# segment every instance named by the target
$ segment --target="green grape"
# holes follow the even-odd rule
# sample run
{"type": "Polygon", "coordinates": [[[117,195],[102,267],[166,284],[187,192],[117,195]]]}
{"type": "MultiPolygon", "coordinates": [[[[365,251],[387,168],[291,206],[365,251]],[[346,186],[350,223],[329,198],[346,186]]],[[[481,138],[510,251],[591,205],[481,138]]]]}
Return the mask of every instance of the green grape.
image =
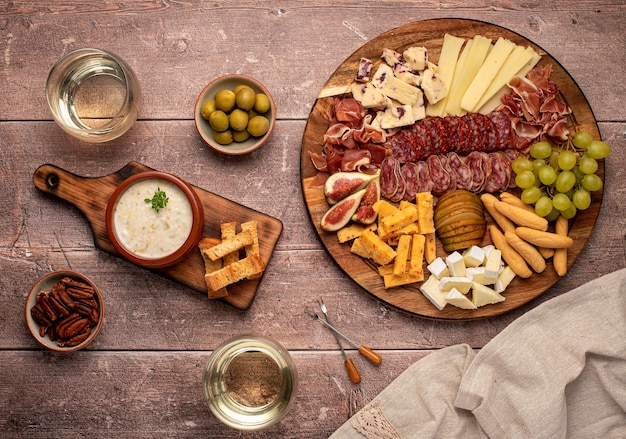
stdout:
{"type": "Polygon", "coordinates": [[[552,222],[556,220],[561,214],[561,213],[558,209],[554,208],[553,208],[551,212],[545,217],[548,222],[552,222]]]}
{"type": "Polygon", "coordinates": [[[592,158],[587,156],[583,156],[579,161],[579,167],[580,171],[584,174],[595,174],[598,168],[598,164],[596,160],[592,158]]]}
{"type": "Polygon", "coordinates": [[[561,150],[559,149],[554,149],[548,161],[549,165],[555,169],[558,169],[558,157],[560,153],[561,150]]]}
{"type": "Polygon", "coordinates": [[[516,175],[515,182],[517,186],[523,189],[531,187],[535,187],[534,186],[536,180],[535,175],[532,171],[528,170],[516,175]]]}
{"type": "Polygon", "coordinates": [[[576,178],[575,174],[570,171],[561,171],[557,177],[555,184],[556,189],[558,192],[565,193],[569,191],[573,187],[576,182],[576,178]]]}
{"type": "Polygon", "coordinates": [[[546,196],[541,196],[535,204],[535,211],[539,216],[544,217],[550,214],[553,209],[553,204],[550,198],[546,196]]]}
{"type": "Polygon", "coordinates": [[[589,174],[585,175],[581,183],[584,189],[592,192],[597,191],[601,189],[603,185],[601,178],[595,174],[589,174]]]}
{"type": "Polygon", "coordinates": [[[575,191],[572,197],[572,201],[575,207],[579,210],[586,210],[590,206],[591,202],[591,198],[590,194],[587,190],[583,189],[579,189],[575,191]]]}
{"type": "Polygon", "coordinates": [[[541,141],[535,143],[531,145],[529,152],[532,157],[538,159],[544,159],[550,157],[552,151],[552,147],[550,143],[546,141],[541,141]]]}
{"type": "Polygon", "coordinates": [[[539,170],[540,169],[545,166],[547,165],[547,164],[544,159],[535,159],[532,163],[533,166],[532,171],[537,174],[539,170]]]}
{"type": "Polygon", "coordinates": [[[554,208],[558,209],[559,211],[563,211],[567,210],[570,206],[571,204],[571,200],[566,194],[560,193],[554,196],[552,201],[553,203],[554,208]]]}
{"type": "Polygon", "coordinates": [[[535,204],[540,197],[541,197],[542,193],[538,186],[532,186],[527,188],[522,191],[521,196],[521,200],[526,204],[530,205],[535,204]]]}
{"type": "Polygon", "coordinates": [[[563,211],[561,211],[561,215],[567,219],[571,219],[575,217],[577,212],[577,210],[574,204],[570,204],[569,208],[563,211]]]}
{"type": "Polygon", "coordinates": [[[604,158],[610,154],[611,150],[610,146],[606,143],[601,141],[597,141],[593,140],[590,144],[587,149],[587,156],[596,159],[600,159],[604,158]]]}
{"type": "Polygon", "coordinates": [[[571,170],[576,165],[577,159],[576,155],[573,151],[565,150],[559,154],[557,161],[560,169],[567,171],[571,170]]]}
{"type": "Polygon", "coordinates": [[[545,166],[540,168],[538,172],[538,177],[541,183],[547,186],[552,185],[556,180],[557,176],[556,172],[552,166],[545,166]]]}
{"type": "Polygon", "coordinates": [[[525,171],[531,171],[533,168],[532,162],[527,158],[525,157],[519,157],[512,161],[511,166],[513,170],[516,174],[520,174],[525,171]]]}
{"type": "Polygon", "coordinates": [[[593,140],[593,139],[592,135],[587,132],[583,131],[577,131],[573,136],[572,141],[575,147],[581,149],[586,149],[593,140]]]}

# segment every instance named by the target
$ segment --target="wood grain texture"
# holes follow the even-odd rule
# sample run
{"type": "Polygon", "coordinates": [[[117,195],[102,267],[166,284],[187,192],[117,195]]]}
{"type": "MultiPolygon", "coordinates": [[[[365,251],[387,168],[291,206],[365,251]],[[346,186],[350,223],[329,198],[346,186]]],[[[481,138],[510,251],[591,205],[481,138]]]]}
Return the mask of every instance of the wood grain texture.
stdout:
{"type": "MultiPolygon", "coordinates": [[[[343,93],[336,97],[337,90],[346,90],[352,84],[361,58],[378,60],[385,47],[401,53],[407,48],[413,46],[424,46],[429,50],[429,59],[437,63],[444,35],[449,34],[466,39],[481,35],[494,41],[500,36],[524,47],[530,46],[543,56],[538,66],[552,65],[553,71],[551,78],[559,87],[561,99],[569,105],[573,113],[569,120],[570,131],[585,130],[598,139],[599,133],[594,116],[582,92],[568,73],[547,53],[528,40],[503,28],[472,20],[439,19],[413,23],[391,30],[368,42],[344,61],[331,76],[320,92],[308,120],[303,137],[301,163],[303,191],[312,221],[325,247],[341,269],[366,291],[389,305],[420,316],[447,319],[475,319],[495,316],[516,308],[537,297],[558,281],[559,277],[551,264],[541,273],[536,273],[529,279],[515,278],[505,294],[506,301],[472,310],[463,310],[453,306],[447,306],[441,311],[419,292],[420,283],[386,289],[375,264],[351,253],[349,243],[340,245],[335,234],[321,230],[320,220],[329,207],[323,193],[323,182],[327,175],[323,176],[313,167],[310,154],[321,154],[324,134],[328,128],[328,115],[332,113],[334,99],[352,95],[343,93]]],[[[575,241],[574,246],[568,250],[568,264],[570,268],[587,243],[597,219],[602,199],[602,190],[593,194],[592,205],[586,210],[579,213],[570,225],[570,235],[575,241]]],[[[438,240],[438,256],[445,257],[446,253],[438,240]]],[[[491,244],[489,234],[485,235],[482,245],[491,244]]],[[[603,163],[601,163],[597,175],[604,177],[603,163]]],[[[488,217],[488,224],[494,224],[493,218],[488,217]]]]}
{"type": "Polygon", "coordinates": [[[626,8],[622,1],[558,0],[548,2],[482,1],[318,1],[260,2],[245,0],[205,2],[0,1],[0,183],[0,334],[0,430],[8,437],[95,437],[326,438],[348,418],[351,386],[333,335],[303,312],[323,296],[335,323],[353,338],[383,353],[383,364],[377,369],[349,350],[362,376],[366,400],[370,400],[413,362],[442,347],[464,342],[479,350],[515,319],[537,306],[601,275],[626,267],[626,224],[622,206],[626,195],[626,88],[615,85],[626,68],[626,8]],[[304,201],[299,170],[302,137],[317,95],[339,64],[368,41],[396,27],[423,19],[459,17],[482,20],[517,32],[547,50],[578,83],[595,114],[601,136],[614,147],[611,159],[605,162],[605,190],[597,221],[587,244],[565,276],[535,300],[502,315],[474,321],[449,321],[420,318],[390,307],[366,293],[335,265],[318,239],[304,201]],[[246,311],[207,298],[191,289],[97,249],[88,222],[77,207],[37,190],[31,179],[38,166],[49,162],[78,175],[96,178],[116,172],[132,160],[177,175],[196,186],[280,220],[285,226],[251,307],[246,311]],[[279,424],[261,433],[242,433],[225,428],[212,418],[202,396],[201,371],[212,350],[228,337],[249,332],[270,336],[291,350],[302,382],[294,410],[279,424]],[[65,135],[51,120],[44,94],[46,75],[56,59],[74,48],[98,46],[119,54],[138,74],[144,96],[139,120],[123,137],[104,145],[88,145],[65,135]],[[58,356],[39,350],[24,324],[23,309],[27,291],[40,274],[59,268],[73,268],[90,276],[103,291],[106,305],[105,326],[88,349],[69,356],[58,356]],[[245,73],[264,81],[277,101],[278,121],[273,137],[262,149],[244,157],[226,157],[210,151],[198,137],[193,122],[193,108],[198,93],[212,78],[225,73],[245,73]]]}

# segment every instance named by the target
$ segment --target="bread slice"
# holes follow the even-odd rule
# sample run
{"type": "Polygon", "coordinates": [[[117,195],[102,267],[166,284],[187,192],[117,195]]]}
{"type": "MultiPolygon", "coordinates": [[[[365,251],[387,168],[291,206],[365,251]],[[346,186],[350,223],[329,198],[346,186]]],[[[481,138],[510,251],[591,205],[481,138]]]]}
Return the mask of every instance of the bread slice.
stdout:
{"type": "Polygon", "coordinates": [[[245,279],[250,276],[262,273],[265,268],[265,263],[259,255],[250,255],[228,266],[204,275],[210,289],[214,291],[218,290],[241,280],[245,279]]]}
{"type": "Polygon", "coordinates": [[[242,248],[253,243],[253,238],[252,234],[249,230],[245,230],[236,235],[232,239],[222,240],[221,243],[214,246],[207,250],[207,255],[214,261],[221,258],[230,253],[237,251],[242,248]]]}
{"type": "Polygon", "coordinates": [[[208,292],[208,299],[214,299],[226,297],[228,294],[227,288],[223,287],[213,290],[210,285],[207,278],[208,274],[215,272],[223,268],[223,263],[221,259],[213,260],[208,256],[207,252],[213,247],[221,242],[219,239],[213,238],[203,238],[198,244],[205,266],[205,281],[207,282],[208,292]]]}

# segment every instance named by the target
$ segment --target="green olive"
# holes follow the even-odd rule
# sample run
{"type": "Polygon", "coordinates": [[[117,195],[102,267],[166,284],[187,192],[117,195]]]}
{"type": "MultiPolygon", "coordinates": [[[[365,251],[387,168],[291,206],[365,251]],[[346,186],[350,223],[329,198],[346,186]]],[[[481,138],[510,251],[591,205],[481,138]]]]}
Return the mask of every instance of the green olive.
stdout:
{"type": "Polygon", "coordinates": [[[233,133],[233,137],[234,141],[239,143],[244,142],[250,138],[250,133],[246,130],[242,130],[244,131],[234,131],[233,133]]]}
{"type": "Polygon", "coordinates": [[[215,98],[216,108],[225,112],[230,112],[234,108],[235,104],[235,93],[231,90],[225,89],[217,92],[215,98]]]}
{"type": "Polygon", "coordinates": [[[209,120],[210,115],[216,110],[215,101],[213,100],[209,100],[204,103],[201,108],[201,114],[202,116],[205,120],[209,120]]]}
{"type": "Polygon", "coordinates": [[[268,96],[262,93],[258,93],[260,94],[256,94],[254,107],[255,111],[256,111],[261,114],[265,113],[269,110],[271,105],[268,96]]]}
{"type": "Polygon", "coordinates": [[[225,130],[227,131],[218,132],[214,132],[213,137],[216,142],[222,145],[227,145],[233,142],[233,134],[231,130],[225,130]]]}
{"type": "Polygon", "coordinates": [[[210,114],[209,122],[214,131],[221,132],[227,130],[229,127],[229,120],[227,115],[221,110],[217,110],[210,114]]]}
{"type": "Polygon", "coordinates": [[[262,116],[256,116],[249,120],[247,129],[250,134],[255,137],[260,137],[267,133],[269,126],[269,121],[266,117],[262,116]]]}
{"type": "Polygon", "coordinates": [[[236,103],[237,107],[243,110],[250,110],[255,105],[256,99],[256,94],[253,89],[247,86],[242,86],[236,93],[236,103]]]}
{"type": "Polygon", "coordinates": [[[248,112],[248,118],[249,120],[258,115],[260,114],[253,109],[250,109],[248,112]]]}
{"type": "Polygon", "coordinates": [[[241,131],[245,130],[248,124],[248,116],[247,112],[246,112],[241,109],[237,108],[230,113],[229,118],[229,123],[231,128],[236,131],[241,131]]]}
{"type": "Polygon", "coordinates": [[[233,91],[236,95],[241,89],[246,88],[250,88],[250,87],[244,84],[239,84],[241,85],[237,85],[233,90],[233,91]]]}

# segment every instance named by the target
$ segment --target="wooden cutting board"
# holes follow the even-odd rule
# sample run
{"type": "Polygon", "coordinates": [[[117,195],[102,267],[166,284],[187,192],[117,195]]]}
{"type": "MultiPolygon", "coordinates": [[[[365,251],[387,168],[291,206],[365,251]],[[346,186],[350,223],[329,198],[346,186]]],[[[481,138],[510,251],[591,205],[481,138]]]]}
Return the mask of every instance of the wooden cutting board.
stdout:
{"type": "MultiPolygon", "coordinates": [[[[121,257],[109,239],[106,229],[105,214],[108,201],[112,193],[122,181],[135,174],[153,169],[136,162],[130,162],[120,170],[110,175],[92,178],[79,176],[50,164],[41,165],[34,173],[33,180],[36,187],[43,192],[56,196],[74,205],[86,216],[93,233],[95,246],[100,249],[116,256],[121,257]]],[[[257,221],[261,258],[268,264],[283,228],[281,221],[197,187],[193,186],[203,205],[205,217],[204,237],[220,237],[220,223],[234,221],[240,224],[247,221],[257,221]]],[[[205,267],[199,250],[195,250],[182,262],[173,266],[153,271],[203,294],[207,294],[207,286],[204,279],[205,267]]],[[[241,310],[247,310],[253,301],[262,278],[241,281],[228,287],[229,295],[221,300],[241,310]]]]}
{"type": "MultiPolygon", "coordinates": [[[[425,46],[428,50],[430,60],[437,64],[445,33],[468,39],[481,35],[494,40],[503,37],[523,46],[530,46],[542,56],[539,66],[551,64],[553,68],[551,78],[561,90],[560,98],[568,104],[573,112],[569,119],[569,129],[574,130],[585,130],[596,138],[600,137],[595,119],[586,99],[576,83],[560,64],[541,48],[525,38],[504,28],[483,22],[461,19],[437,19],[411,23],[391,30],[371,40],[348,57],[335,71],[321,90],[308,118],[303,137],[301,159],[301,175],[304,195],[309,214],[321,241],[337,265],[368,293],[392,307],[423,317],[453,320],[470,320],[498,315],[516,308],[539,296],[560,279],[549,262],[545,271],[528,279],[516,278],[505,292],[506,301],[497,304],[485,306],[475,310],[463,310],[449,305],[440,311],[425,298],[419,290],[420,283],[386,290],[374,264],[351,253],[349,244],[339,244],[335,234],[323,231],[319,226],[321,218],[329,207],[323,195],[323,183],[328,174],[319,174],[310,161],[310,153],[320,153],[323,145],[323,137],[328,127],[334,99],[345,95],[354,80],[360,58],[379,60],[384,48],[391,48],[401,53],[410,46],[425,46]]],[[[576,244],[568,250],[568,267],[571,267],[582,251],[592,232],[600,209],[603,190],[593,193],[591,206],[585,211],[580,212],[570,223],[570,235],[576,244]]],[[[604,179],[604,162],[601,160],[597,175],[604,179]]],[[[446,256],[442,246],[438,241],[438,256],[446,256]]],[[[482,245],[489,244],[490,240],[488,234],[482,245]]],[[[494,222],[488,217],[489,225],[494,222]]]]}

